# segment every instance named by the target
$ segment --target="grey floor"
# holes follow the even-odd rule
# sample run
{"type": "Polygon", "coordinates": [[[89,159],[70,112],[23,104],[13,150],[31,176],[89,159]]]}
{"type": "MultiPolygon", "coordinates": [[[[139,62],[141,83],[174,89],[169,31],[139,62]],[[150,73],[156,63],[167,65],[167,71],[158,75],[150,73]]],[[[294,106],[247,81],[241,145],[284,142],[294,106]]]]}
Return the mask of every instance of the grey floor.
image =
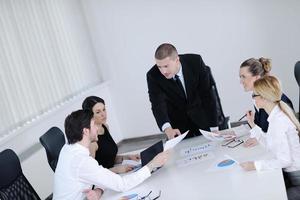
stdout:
{"type": "MultiPolygon", "coordinates": [[[[133,151],[142,149],[146,148],[159,141],[160,140],[166,141],[166,137],[165,134],[155,134],[157,135],[143,136],[145,137],[132,138],[123,140],[119,143],[118,144],[119,151],[117,152],[120,154],[133,151]]],[[[25,160],[40,149],[42,148],[42,145],[38,142],[36,143],[28,149],[20,154],[19,157],[21,162],[25,160]]]]}
{"type": "MultiPolygon", "coordinates": [[[[165,142],[167,138],[165,134],[163,133],[159,133],[161,134],[158,134],[147,136],[142,137],[125,139],[118,143],[118,147],[119,149],[118,153],[121,154],[128,152],[129,152],[146,148],[154,144],[160,140],[164,140],[162,141],[165,142]]],[[[20,155],[19,156],[21,161],[25,160],[31,155],[42,147],[40,143],[38,142],[35,144],[20,155]]],[[[247,121],[238,121],[240,122],[235,122],[231,123],[231,127],[239,126],[239,125],[243,124],[247,124],[247,121]]]]}
{"type": "Polygon", "coordinates": [[[126,139],[122,141],[118,144],[119,149],[118,153],[120,154],[137,150],[143,149],[148,147],[154,144],[160,140],[166,141],[166,139],[167,139],[165,134],[158,134],[149,136],[134,138],[126,139]]]}
{"type": "MultiPolygon", "coordinates": [[[[154,144],[160,140],[163,140],[164,143],[167,139],[166,135],[164,133],[160,133],[160,134],[153,135],[142,137],[126,139],[122,141],[118,144],[119,149],[118,153],[122,154],[123,153],[129,152],[141,149],[146,148],[154,144]]],[[[247,121],[243,120],[245,121],[239,121],[230,123],[231,127],[235,127],[240,125],[243,124],[247,124],[247,121]]]]}

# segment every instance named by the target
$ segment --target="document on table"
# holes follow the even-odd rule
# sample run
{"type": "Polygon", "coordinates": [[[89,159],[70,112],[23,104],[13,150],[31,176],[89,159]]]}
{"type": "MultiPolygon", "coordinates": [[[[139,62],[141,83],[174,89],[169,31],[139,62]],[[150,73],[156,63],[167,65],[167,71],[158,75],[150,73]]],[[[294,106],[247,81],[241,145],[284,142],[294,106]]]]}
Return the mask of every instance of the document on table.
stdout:
{"type": "Polygon", "coordinates": [[[226,129],[229,130],[235,131],[234,132],[236,136],[236,137],[240,137],[245,135],[250,134],[250,127],[248,125],[244,124],[241,125],[230,129],[226,129]]]}
{"type": "Polygon", "coordinates": [[[189,156],[195,154],[203,153],[208,151],[212,151],[215,147],[215,143],[211,142],[207,142],[209,143],[206,143],[190,147],[183,149],[181,149],[180,154],[180,156],[189,156]]]}
{"type": "Polygon", "coordinates": [[[227,154],[225,154],[225,155],[217,157],[210,167],[205,171],[210,172],[221,171],[228,170],[243,171],[239,164],[239,161],[238,161],[231,156],[227,154]]]}
{"type": "Polygon", "coordinates": [[[140,169],[142,167],[141,160],[137,161],[133,160],[123,160],[122,163],[122,165],[128,165],[133,166],[133,169],[134,171],[140,169]]]}
{"type": "Polygon", "coordinates": [[[209,140],[214,141],[221,141],[228,140],[232,139],[236,137],[240,137],[245,135],[250,134],[250,129],[247,125],[243,124],[241,125],[230,129],[220,130],[222,131],[217,131],[216,133],[203,130],[199,129],[203,136],[209,140]]]}
{"type": "Polygon", "coordinates": [[[178,136],[172,139],[167,141],[164,146],[164,151],[170,149],[174,147],[182,140],[183,140],[186,135],[187,135],[188,131],[185,132],[185,133],[178,136]]]}
{"type": "Polygon", "coordinates": [[[199,129],[203,136],[207,139],[213,141],[222,141],[226,139],[225,137],[222,137],[224,136],[218,133],[211,132],[199,129]]]}
{"type": "Polygon", "coordinates": [[[139,161],[131,160],[126,160],[126,159],[122,161],[122,165],[129,165],[136,166],[141,164],[141,163],[140,159],[139,161]]]}
{"type": "Polygon", "coordinates": [[[200,162],[214,158],[215,156],[213,152],[204,152],[206,153],[201,153],[192,155],[176,161],[176,163],[179,167],[183,167],[186,166],[200,162]]]}

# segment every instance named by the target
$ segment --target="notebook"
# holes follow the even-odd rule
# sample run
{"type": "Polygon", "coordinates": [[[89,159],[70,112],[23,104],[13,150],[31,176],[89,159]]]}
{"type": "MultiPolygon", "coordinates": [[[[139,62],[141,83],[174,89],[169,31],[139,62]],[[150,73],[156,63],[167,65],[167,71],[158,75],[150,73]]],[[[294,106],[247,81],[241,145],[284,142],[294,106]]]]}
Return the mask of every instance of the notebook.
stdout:
{"type": "Polygon", "coordinates": [[[160,141],[154,144],[140,153],[142,166],[144,166],[150,162],[157,154],[163,151],[163,143],[161,139],[160,141]]]}

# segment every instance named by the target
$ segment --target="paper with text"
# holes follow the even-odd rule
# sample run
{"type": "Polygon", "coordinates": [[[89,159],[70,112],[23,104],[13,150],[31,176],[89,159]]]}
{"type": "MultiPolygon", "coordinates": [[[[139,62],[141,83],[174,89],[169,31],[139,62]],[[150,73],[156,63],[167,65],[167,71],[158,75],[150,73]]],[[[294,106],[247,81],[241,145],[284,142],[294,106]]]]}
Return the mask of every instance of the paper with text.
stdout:
{"type": "Polygon", "coordinates": [[[205,143],[200,145],[194,146],[187,148],[181,150],[180,152],[180,156],[188,156],[199,153],[203,153],[208,151],[212,151],[215,147],[215,143],[211,142],[207,143],[205,143]]]}
{"type": "Polygon", "coordinates": [[[227,140],[220,134],[216,133],[203,130],[199,129],[203,136],[207,139],[213,141],[222,141],[227,140]]]}
{"type": "Polygon", "coordinates": [[[189,165],[204,161],[210,159],[214,158],[215,157],[214,153],[210,152],[204,152],[206,153],[195,154],[182,159],[176,161],[177,165],[180,167],[188,166],[189,165]]]}
{"type": "Polygon", "coordinates": [[[186,135],[187,135],[188,131],[185,132],[185,133],[178,136],[172,139],[167,141],[164,146],[164,151],[172,148],[176,146],[179,142],[183,140],[186,135]]]}
{"type": "Polygon", "coordinates": [[[128,165],[133,166],[133,171],[135,171],[141,168],[142,167],[141,160],[137,161],[133,160],[123,160],[122,163],[122,165],[128,165]]]}

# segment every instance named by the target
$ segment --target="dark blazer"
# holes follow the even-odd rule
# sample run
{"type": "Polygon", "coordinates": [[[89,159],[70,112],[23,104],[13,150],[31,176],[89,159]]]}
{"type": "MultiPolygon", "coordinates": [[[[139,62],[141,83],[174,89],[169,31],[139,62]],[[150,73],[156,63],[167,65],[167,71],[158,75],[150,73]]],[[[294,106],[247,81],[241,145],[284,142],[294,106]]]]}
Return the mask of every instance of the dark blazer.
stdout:
{"type": "Polygon", "coordinates": [[[212,79],[209,67],[205,65],[200,55],[192,54],[185,54],[183,55],[179,55],[186,88],[187,98],[181,92],[173,79],[166,79],[161,73],[156,64],[148,71],[147,75],[148,91],[153,113],[160,130],[165,122],[169,122],[173,128],[178,128],[182,133],[190,129],[190,122],[194,123],[199,128],[209,130],[209,127],[213,127],[217,126],[216,97],[212,95],[212,79]]]}
{"type": "MultiPolygon", "coordinates": [[[[261,109],[257,110],[254,106],[255,110],[254,123],[258,126],[265,132],[267,132],[269,124],[267,120],[268,116],[268,115],[264,109],[261,109]]],[[[281,100],[283,101],[293,109],[293,105],[290,99],[284,94],[282,94],[281,100]]]]}

